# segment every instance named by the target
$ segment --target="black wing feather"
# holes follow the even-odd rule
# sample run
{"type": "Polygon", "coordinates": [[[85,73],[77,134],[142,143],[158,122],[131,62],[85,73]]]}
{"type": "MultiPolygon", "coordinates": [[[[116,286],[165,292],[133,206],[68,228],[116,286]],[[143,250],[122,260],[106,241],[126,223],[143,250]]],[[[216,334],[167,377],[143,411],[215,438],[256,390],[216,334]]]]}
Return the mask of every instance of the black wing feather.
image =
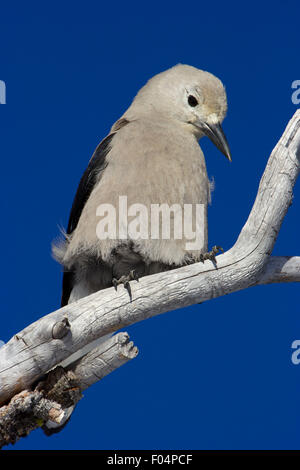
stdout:
{"type": "MultiPolygon", "coordinates": [[[[95,185],[99,178],[99,173],[104,170],[107,164],[106,157],[110,149],[110,145],[115,133],[111,133],[103,140],[100,143],[96,149],[81,179],[72,205],[67,230],[67,234],[71,234],[76,228],[83,209],[95,185]]],[[[61,306],[67,305],[74,283],[74,278],[75,274],[71,271],[66,271],[65,269],[63,276],[62,294],[61,301],[61,306]]]]}
{"type": "Polygon", "coordinates": [[[114,133],[107,136],[97,147],[80,181],[72,206],[67,229],[67,234],[71,234],[75,229],[77,225],[83,209],[93,189],[98,178],[99,172],[103,171],[107,165],[106,161],[106,157],[110,149],[110,144],[114,135],[114,133]]]}

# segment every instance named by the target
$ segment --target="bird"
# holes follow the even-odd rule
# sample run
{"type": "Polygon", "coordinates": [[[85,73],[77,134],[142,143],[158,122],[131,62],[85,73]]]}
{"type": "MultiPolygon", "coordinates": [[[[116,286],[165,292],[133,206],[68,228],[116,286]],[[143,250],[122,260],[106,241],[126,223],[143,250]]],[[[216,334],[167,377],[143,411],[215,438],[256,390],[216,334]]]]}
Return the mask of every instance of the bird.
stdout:
{"type": "MultiPolygon", "coordinates": [[[[52,243],[52,255],[63,267],[63,276],[61,302],[62,307],[98,291],[113,286],[117,290],[121,283],[127,290],[132,302],[131,283],[145,276],[177,268],[195,262],[209,260],[216,264],[216,255],[222,248],[216,245],[208,252],[208,233],[207,208],[210,201],[211,185],[207,174],[205,158],[199,144],[200,138],[207,136],[231,162],[231,154],[227,140],[221,125],[227,113],[227,98],[225,88],[220,79],[208,72],[189,65],[179,64],[154,76],[140,89],[125,113],[113,124],[109,133],[97,146],[80,180],[71,209],[67,228],[62,238],[52,243]],[[155,219],[156,236],[152,237],[152,228],[147,227],[142,236],[137,236],[128,230],[130,224],[122,218],[125,206],[120,204],[121,198],[126,198],[126,208],[138,207],[144,209],[148,215],[153,208],[167,206],[174,230],[163,237],[164,219],[155,219]],[[99,216],[109,208],[113,209],[110,222],[118,223],[118,230],[111,230],[113,236],[99,236],[99,216]],[[175,235],[176,220],[182,222],[183,218],[196,228],[199,236],[191,246],[189,237],[185,231],[175,235]],[[198,221],[196,213],[191,211],[185,219],[185,207],[194,205],[202,208],[202,216],[198,221]]],[[[83,347],[58,365],[67,367],[95,347],[106,341],[108,334],[83,347]]],[[[47,435],[57,432],[69,421],[74,405],[66,410],[66,418],[60,426],[50,422],[46,423],[47,435]]],[[[149,219],[140,217],[135,221],[141,224],[149,219]]]]}
{"type": "MultiPolygon", "coordinates": [[[[55,258],[63,267],[61,307],[102,289],[123,284],[132,300],[131,284],[144,276],[180,267],[187,264],[208,259],[215,260],[215,256],[221,247],[215,246],[208,252],[207,207],[210,200],[210,183],[207,173],[205,158],[198,141],[206,135],[231,162],[231,154],[227,140],[221,126],[227,112],[227,95],[222,81],[211,73],[189,65],[178,64],[149,79],[139,91],[126,111],[112,126],[110,132],[97,146],[80,180],[70,213],[67,229],[62,240],[53,244],[52,251],[55,258]],[[120,215],[119,199],[126,196],[128,207],[138,203],[150,211],[153,206],[166,204],[170,207],[175,204],[182,209],[187,205],[201,204],[203,208],[203,218],[200,225],[201,243],[191,250],[185,249],[188,241],[185,236],[164,238],[139,237],[124,237],[119,234],[110,238],[99,237],[97,233],[99,221],[98,208],[109,205],[115,208],[115,214],[120,215]]],[[[191,222],[196,222],[193,214],[191,222]]]]}

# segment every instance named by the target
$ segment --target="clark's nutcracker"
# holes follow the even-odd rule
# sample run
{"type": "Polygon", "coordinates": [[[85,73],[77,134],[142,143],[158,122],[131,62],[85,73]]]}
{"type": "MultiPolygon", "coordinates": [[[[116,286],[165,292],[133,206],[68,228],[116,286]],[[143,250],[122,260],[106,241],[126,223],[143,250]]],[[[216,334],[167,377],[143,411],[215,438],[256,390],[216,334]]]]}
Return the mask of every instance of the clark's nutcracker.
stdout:
{"type": "MultiPolygon", "coordinates": [[[[126,112],[112,127],[110,133],[97,147],[82,177],[74,200],[64,241],[53,245],[53,255],[64,267],[62,298],[62,306],[105,288],[124,284],[131,298],[130,281],[146,275],[175,268],[190,263],[214,258],[220,247],[215,247],[207,253],[207,207],[210,197],[210,188],[204,157],[197,140],[206,135],[231,162],[230,150],[221,126],[227,110],[227,101],[224,87],[219,79],[209,73],[187,65],[178,65],[153,77],[139,92],[126,112]],[[163,224],[159,219],[159,237],[150,236],[152,228],[147,227],[148,236],[132,237],[124,228],[124,220],[120,221],[125,206],[120,207],[120,197],[126,197],[127,208],[137,204],[145,209],[150,218],[152,206],[178,207],[169,213],[173,216],[174,230],[166,237],[162,236],[163,224]],[[182,221],[187,215],[179,212],[187,205],[198,205],[202,207],[202,217],[200,226],[194,212],[189,213],[189,220],[200,234],[200,243],[187,250],[188,238],[185,231],[181,236],[175,236],[176,211],[182,221]],[[105,239],[99,235],[98,227],[99,219],[107,205],[115,209],[116,235],[105,239]]],[[[68,365],[105,340],[107,336],[91,343],[62,362],[63,367],[68,365]]],[[[47,422],[48,433],[57,432],[62,427],[47,422]]],[[[68,417],[73,410],[73,406],[66,410],[68,417]]]]}
{"type": "Polygon", "coordinates": [[[224,87],[220,80],[210,73],[187,65],[180,64],[153,77],[141,89],[123,116],[113,125],[109,134],[97,147],[79,184],[72,208],[64,242],[53,247],[54,256],[64,267],[62,298],[62,306],[102,289],[123,283],[131,298],[130,280],[176,267],[192,262],[214,257],[217,247],[207,254],[207,218],[206,211],[210,196],[210,187],[204,157],[197,140],[206,135],[231,162],[230,150],[221,126],[227,110],[227,101],[224,87]],[[99,221],[99,207],[109,204],[114,207],[117,225],[119,213],[119,196],[126,197],[127,207],[137,203],[151,212],[151,205],[166,204],[170,207],[174,204],[182,208],[187,204],[201,204],[204,209],[201,225],[201,245],[187,252],[186,245],[189,241],[185,235],[177,239],[174,235],[164,239],[161,235],[156,239],[121,237],[117,230],[115,237],[104,239],[100,237],[97,228],[99,221]]]}

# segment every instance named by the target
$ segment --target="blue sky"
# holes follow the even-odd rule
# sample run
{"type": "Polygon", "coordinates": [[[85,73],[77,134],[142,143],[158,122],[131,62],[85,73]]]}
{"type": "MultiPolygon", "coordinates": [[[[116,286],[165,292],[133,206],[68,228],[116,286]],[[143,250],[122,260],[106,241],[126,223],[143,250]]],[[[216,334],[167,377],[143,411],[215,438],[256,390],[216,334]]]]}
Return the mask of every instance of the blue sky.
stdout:
{"type": "MultiPolygon", "coordinates": [[[[251,209],[260,179],[270,153],[297,107],[291,100],[293,80],[300,80],[299,53],[299,1],[252,2],[247,5],[234,2],[152,2],[146,5],[140,2],[117,2],[110,6],[101,2],[7,2],[0,7],[0,80],[6,81],[7,105],[0,105],[1,206],[1,316],[0,339],[5,341],[36,319],[58,308],[60,299],[61,269],[50,256],[51,241],[58,235],[58,225],[65,225],[78,182],[96,146],[125,110],[140,87],[153,75],[178,63],[185,63],[210,71],[223,80],[227,90],[229,110],[223,126],[231,147],[233,162],[229,163],[207,138],[200,141],[206,157],[209,176],[215,179],[213,203],[209,210],[209,245],[220,244],[227,250],[233,245],[251,209]]],[[[47,438],[39,429],[17,443],[14,449],[300,449],[299,421],[300,368],[291,363],[291,343],[300,337],[299,304],[299,285],[291,284],[257,287],[154,318],[126,328],[141,351],[138,357],[86,391],[71,420],[62,433],[47,438]]],[[[277,255],[298,255],[300,192],[298,183],[294,201],[285,219],[274,250],[277,255]]]]}

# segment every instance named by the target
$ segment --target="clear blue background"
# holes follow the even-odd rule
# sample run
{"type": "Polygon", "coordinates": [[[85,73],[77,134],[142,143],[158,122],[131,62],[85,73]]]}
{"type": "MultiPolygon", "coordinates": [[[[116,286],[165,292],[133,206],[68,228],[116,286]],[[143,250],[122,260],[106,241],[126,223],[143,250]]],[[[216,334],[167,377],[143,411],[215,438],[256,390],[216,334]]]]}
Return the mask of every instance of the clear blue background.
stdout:
{"type": "MultiPolygon", "coordinates": [[[[251,209],[260,179],[270,153],[297,107],[291,101],[291,83],[300,78],[299,55],[299,1],[278,1],[248,3],[207,1],[187,2],[96,2],[0,2],[0,78],[7,84],[7,104],[0,107],[1,196],[1,310],[0,339],[6,341],[19,330],[60,305],[61,269],[50,257],[50,243],[58,235],[58,225],[66,226],[71,203],[79,180],[94,149],[148,78],[180,62],[208,70],[222,79],[227,88],[229,109],[224,128],[232,149],[233,163],[229,163],[206,138],[202,142],[210,177],[214,177],[216,186],[209,214],[210,245],[221,244],[226,250],[233,245],[251,209]]],[[[127,329],[140,350],[139,356],[88,390],[63,433],[47,438],[39,429],[17,443],[14,449],[300,449],[300,368],[291,363],[291,342],[300,338],[299,305],[299,285],[291,284],[256,287],[148,320],[127,329]]],[[[279,255],[299,254],[300,185],[295,188],[295,200],[284,221],[274,252],[279,255]]]]}

